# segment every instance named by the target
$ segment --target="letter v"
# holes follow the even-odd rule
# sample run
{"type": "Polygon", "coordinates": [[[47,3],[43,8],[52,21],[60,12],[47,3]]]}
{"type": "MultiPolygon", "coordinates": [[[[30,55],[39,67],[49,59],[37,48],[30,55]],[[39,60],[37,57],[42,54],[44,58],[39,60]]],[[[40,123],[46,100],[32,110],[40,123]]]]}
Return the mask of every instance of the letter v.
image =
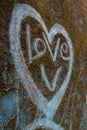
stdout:
{"type": "Polygon", "coordinates": [[[58,79],[58,77],[61,71],[62,67],[57,68],[56,72],[55,73],[54,77],[52,81],[52,88],[48,80],[48,78],[45,72],[45,69],[43,64],[40,65],[41,70],[41,74],[44,82],[45,82],[46,85],[50,92],[51,90],[51,92],[55,91],[56,86],[58,79]]]}
{"type": "MultiPolygon", "coordinates": [[[[42,32],[44,39],[48,48],[48,50],[52,58],[53,62],[55,62],[57,57],[57,55],[59,50],[60,38],[58,38],[57,43],[55,49],[54,54],[53,54],[49,44],[47,39],[44,33],[45,32],[42,32]]],[[[52,44],[52,43],[51,42],[51,44],[52,44]]]]}

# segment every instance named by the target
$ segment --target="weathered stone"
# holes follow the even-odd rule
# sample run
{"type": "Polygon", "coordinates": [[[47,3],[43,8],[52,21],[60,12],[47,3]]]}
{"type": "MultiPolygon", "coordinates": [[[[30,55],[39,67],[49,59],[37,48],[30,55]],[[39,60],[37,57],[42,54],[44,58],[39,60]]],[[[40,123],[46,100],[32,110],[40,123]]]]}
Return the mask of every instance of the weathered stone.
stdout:
{"type": "MultiPolygon", "coordinates": [[[[72,42],[73,50],[74,48],[73,66],[71,76],[68,85],[67,89],[64,94],[62,101],[57,109],[53,119],[49,119],[52,121],[50,124],[54,122],[58,125],[58,124],[66,130],[87,130],[87,52],[87,12],[87,0],[56,0],[52,1],[48,0],[14,0],[12,1],[9,0],[5,1],[0,1],[0,129],[11,130],[15,130],[15,129],[19,130],[23,129],[30,124],[31,124],[38,119],[45,119],[45,113],[37,107],[37,103],[35,104],[33,100],[35,96],[36,96],[36,100],[40,98],[38,93],[37,95],[32,95],[30,99],[29,90],[27,92],[21,81],[23,77],[20,78],[19,73],[16,72],[16,70],[13,57],[12,57],[10,36],[9,32],[12,18],[12,14],[13,10],[17,5],[19,3],[27,4],[34,8],[41,16],[46,26],[48,31],[53,27],[54,23],[57,23],[63,26],[67,32],[72,42]]],[[[28,66],[28,69],[34,81],[38,88],[47,99],[49,102],[55,94],[61,87],[62,83],[65,79],[68,68],[69,63],[62,60],[59,52],[58,54],[57,61],[53,62],[53,61],[48,48],[46,46],[46,52],[44,56],[37,59],[29,65],[27,42],[26,37],[26,26],[30,24],[31,30],[30,28],[31,42],[32,44],[35,38],[41,38],[45,42],[46,42],[43,36],[44,31],[40,23],[33,18],[27,17],[23,19],[21,26],[20,36],[21,46],[26,65],[28,66]],[[53,92],[48,89],[42,77],[40,67],[41,64],[43,64],[50,84],[52,85],[53,76],[60,65],[63,68],[60,75],[58,79],[57,86],[53,92]]],[[[63,42],[65,42],[65,38],[62,34],[58,34],[54,37],[51,47],[53,54],[58,38],[60,38],[60,48],[63,42]]],[[[34,45],[32,45],[33,54],[32,52],[33,58],[36,54],[34,45]]],[[[47,120],[44,120],[45,123],[43,127],[37,128],[36,129],[42,129],[46,130],[45,125],[47,120]]],[[[39,44],[38,52],[39,49],[44,50],[44,43],[41,47],[39,44]]],[[[37,89],[34,88],[34,92],[37,93],[37,89]]],[[[68,55],[65,54],[66,58],[69,54],[69,50],[68,49],[68,55]]],[[[26,73],[26,81],[27,79],[27,71],[26,73]]],[[[47,112],[50,113],[49,117],[51,116],[51,112],[47,112]]],[[[13,41],[17,41],[14,38],[13,41]]],[[[45,107],[43,103],[44,110],[46,106],[45,107]]],[[[19,16],[20,18],[21,12],[19,16]]],[[[50,129],[52,128],[48,128],[48,130],[50,129]]],[[[17,13],[17,8],[16,11],[17,13]]],[[[21,66],[20,69],[21,71],[21,66]]]]}

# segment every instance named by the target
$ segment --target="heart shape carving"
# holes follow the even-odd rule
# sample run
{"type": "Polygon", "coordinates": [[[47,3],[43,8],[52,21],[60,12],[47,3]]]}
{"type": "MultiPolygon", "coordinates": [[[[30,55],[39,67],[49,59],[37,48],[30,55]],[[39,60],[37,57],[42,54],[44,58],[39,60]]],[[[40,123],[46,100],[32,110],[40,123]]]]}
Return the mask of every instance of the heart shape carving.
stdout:
{"type": "MultiPolygon", "coordinates": [[[[9,32],[10,42],[10,46],[14,62],[16,70],[20,78],[21,82],[28,93],[30,98],[35,105],[42,111],[43,111],[47,118],[52,119],[54,115],[62,100],[64,94],[67,88],[67,86],[69,82],[72,70],[73,62],[73,48],[72,43],[67,32],[64,27],[63,28],[60,24],[56,23],[53,26],[50,30],[49,33],[44,22],[42,18],[38,12],[32,7],[30,5],[24,4],[19,4],[15,6],[13,11],[11,20],[9,32]],[[22,20],[26,18],[27,16],[31,17],[38,21],[42,27],[44,32],[43,34],[44,38],[48,37],[47,38],[50,44],[52,44],[53,39],[56,34],[60,34],[63,35],[66,40],[67,45],[69,49],[69,57],[65,58],[62,54],[62,53],[60,50],[61,55],[64,60],[68,60],[69,62],[68,71],[64,80],[60,87],[60,88],[55,94],[49,102],[43,95],[36,85],[30,73],[26,64],[25,65],[25,60],[23,56],[22,50],[20,44],[20,33],[22,20]]],[[[56,50],[54,55],[53,55],[49,45],[48,44],[48,49],[51,56],[54,62],[56,59],[57,54],[56,50]]],[[[57,44],[55,49],[59,48],[57,44]]],[[[63,46],[61,46],[61,49],[63,49],[63,46]]],[[[64,44],[66,45],[65,42],[64,44]]]]}

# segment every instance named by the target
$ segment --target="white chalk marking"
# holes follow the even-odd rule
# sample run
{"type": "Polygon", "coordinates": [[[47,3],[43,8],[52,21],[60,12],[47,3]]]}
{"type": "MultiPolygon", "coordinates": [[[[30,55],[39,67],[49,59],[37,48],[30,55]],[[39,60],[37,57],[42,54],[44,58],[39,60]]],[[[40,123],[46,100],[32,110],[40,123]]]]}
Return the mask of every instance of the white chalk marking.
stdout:
{"type": "Polygon", "coordinates": [[[43,119],[37,119],[32,123],[34,124],[30,124],[25,128],[23,129],[26,130],[35,130],[35,129],[40,127],[45,128],[51,130],[49,129],[56,130],[64,130],[64,128],[60,127],[61,126],[54,123],[54,122],[46,118],[41,118],[43,119]]]}
{"type": "Polygon", "coordinates": [[[30,26],[31,25],[27,24],[26,29],[26,36],[27,34],[26,38],[28,50],[28,57],[29,63],[32,63],[32,61],[41,57],[45,54],[46,50],[46,46],[43,40],[39,38],[36,38],[33,42],[34,48],[37,54],[33,57],[32,56],[32,51],[30,37],[30,26]],[[38,45],[39,41],[41,45],[42,43],[44,46],[44,50],[40,51],[38,49],[38,45]]]}
{"type": "Polygon", "coordinates": [[[48,78],[46,74],[45,69],[43,64],[41,64],[40,69],[41,67],[41,72],[42,78],[45,83],[47,87],[51,92],[55,91],[56,85],[57,85],[58,77],[62,69],[62,67],[57,68],[56,72],[52,81],[52,88],[49,82],[48,78]]]}
{"type": "Polygon", "coordinates": [[[55,48],[54,55],[53,54],[51,50],[51,47],[50,47],[46,37],[44,33],[42,33],[45,40],[46,44],[48,48],[48,52],[49,51],[53,61],[54,63],[56,60],[59,48],[60,38],[58,38],[57,43],[55,48]]]}
{"type": "Polygon", "coordinates": [[[39,38],[36,38],[33,43],[35,51],[36,51],[37,55],[32,58],[32,60],[42,57],[45,53],[46,51],[46,46],[43,40],[39,38]],[[43,44],[44,48],[42,51],[39,51],[38,48],[38,43],[43,44]]]}
{"type": "Polygon", "coordinates": [[[26,29],[26,39],[28,50],[28,59],[31,64],[32,62],[32,54],[31,45],[30,32],[30,26],[31,25],[27,24],[26,29]]]}
{"type": "Polygon", "coordinates": [[[60,48],[60,54],[63,60],[67,61],[67,59],[68,61],[70,57],[67,57],[63,56],[63,52],[66,53],[68,53],[68,47],[66,43],[65,42],[63,43],[62,44],[60,48]],[[65,50],[64,48],[65,45],[65,50]]]}
{"type": "MultiPolygon", "coordinates": [[[[65,92],[67,88],[67,86],[69,82],[72,70],[73,62],[73,48],[72,43],[67,32],[66,31],[61,25],[57,23],[53,25],[53,26],[49,32],[48,31],[44,22],[42,18],[38,12],[32,7],[30,5],[24,4],[19,4],[15,6],[13,11],[11,20],[9,33],[10,39],[10,45],[13,58],[15,65],[16,71],[17,71],[20,78],[21,82],[28,93],[30,98],[35,105],[46,115],[48,121],[49,119],[52,120],[53,120],[54,115],[59,106],[61,102],[65,92]],[[52,98],[50,101],[46,101],[48,100],[43,96],[41,92],[37,87],[32,78],[27,66],[26,66],[22,51],[20,44],[20,33],[22,20],[26,18],[27,16],[31,17],[35,19],[40,23],[47,38],[50,45],[52,45],[52,43],[53,39],[56,34],[60,34],[64,36],[69,49],[69,61],[68,59],[69,64],[68,71],[66,75],[65,79],[61,85],[60,88],[52,98]]],[[[58,50],[57,48],[57,53],[56,51],[55,54],[55,58],[56,58],[58,50]]],[[[53,123],[50,123],[51,127],[52,126],[51,124],[53,123]]],[[[48,124],[47,127],[49,128],[48,124]]]]}

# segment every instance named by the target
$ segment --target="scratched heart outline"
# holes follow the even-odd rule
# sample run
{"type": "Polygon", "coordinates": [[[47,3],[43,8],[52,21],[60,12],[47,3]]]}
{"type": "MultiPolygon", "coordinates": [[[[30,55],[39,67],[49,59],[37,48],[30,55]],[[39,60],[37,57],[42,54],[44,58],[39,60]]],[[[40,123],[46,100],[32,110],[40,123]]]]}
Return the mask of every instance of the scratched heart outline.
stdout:
{"type": "Polygon", "coordinates": [[[67,88],[70,78],[72,70],[73,64],[73,48],[72,43],[67,32],[66,32],[65,28],[60,25],[61,24],[55,23],[53,26],[50,30],[49,33],[44,22],[42,18],[38,12],[32,7],[30,5],[24,4],[17,4],[14,8],[13,13],[12,11],[12,16],[9,28],[10,46],[12,55],[14,62],[16,70],[20,78],[21,82],[24,86],[24,87],[28,93],[30,98],[35,105],[42,111],[43,111],[47,118],[52,119],[62,100],[64,94],[67,88]],[[44,31],[44,32],[48,39],[49,43],[53,44],[52,43],[53,39],[56,34],[62,34],[66,39],[67,43],[69,47],[70,56],[69,59],[69,66],[67,74],[60,88],[52,98],[49,102],[44,96],[43,96],[41,92],[37,87],[32,78],[24,59],[22,51],[20,44],[20,33],[22,20],[28,16],[31,17],[37,20],[41,25],[44,31]]]}

